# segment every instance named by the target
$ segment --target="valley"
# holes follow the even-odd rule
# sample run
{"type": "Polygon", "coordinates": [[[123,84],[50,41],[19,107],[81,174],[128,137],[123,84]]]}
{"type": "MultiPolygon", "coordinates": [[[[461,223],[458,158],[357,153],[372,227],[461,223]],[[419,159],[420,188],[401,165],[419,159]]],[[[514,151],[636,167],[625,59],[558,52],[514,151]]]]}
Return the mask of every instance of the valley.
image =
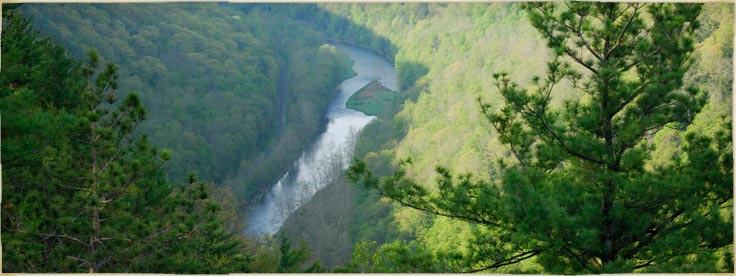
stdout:
{"type": "Polygon", "coordinates": [[[2,121],[2,271],[37,273],[360,273],[440,273],[455,272],[562,274],[653,273],[733,273],[733,3],[606,3],[573,1],[569,2],[459,3],[3,3],[0,109],[2,121]]]}

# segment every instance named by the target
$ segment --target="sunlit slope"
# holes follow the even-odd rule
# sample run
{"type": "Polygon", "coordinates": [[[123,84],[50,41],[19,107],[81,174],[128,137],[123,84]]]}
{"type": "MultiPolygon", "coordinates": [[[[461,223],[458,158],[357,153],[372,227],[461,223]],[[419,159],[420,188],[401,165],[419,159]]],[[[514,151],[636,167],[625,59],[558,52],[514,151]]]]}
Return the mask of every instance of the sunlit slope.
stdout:
{"type": "MultiPolygon", "coordinates": [[[[527,86],[533,76],[543,74],[549,54],[544,42],[515,4],[496,3],[492,4],[387,4],[342,6],[335,4],[324,4],[324,8],[370,28],[379,35],[386,37],[399,48],[395,59],[400,76],[403,63],[426,68],[426,75],[418,79],[413,88],[422,91],[416,102],[408,102],[396,117],[406,124],[407,134],[398,143],[395,149],[386,149],[379,153],[368,153],[367,161],[374,164],[411,158],[412,162],[407,171],[414,179],[431,187],[434,183],[436,166],[443,166],[455,173],[471,172],[475,177],[487,179],[495,176],[495,160],[509,156],[508,149],[499,144],[488,122],[482,117],[476,99],[478,95],[498,108],[502,106],[497,89],[493,86],[491,75],[497,72],[509,72],[512,79],[527,86]]],[[[733,6],[729,4],[705,5],[702,15],[694,62],[686,79],[709,93],[709,103],[690,127],[706,131],[716,124],[730,119],[732,75],[733,6]]],[[[430,251],[437,253],[464,247],[468,242],[468,228],[461,223],[447,219],[431,219],[405,208],[395,208],[394,214],[395,221],[403,232],[414,236],[418,244],[426,244],[430,251]]],[[[654,155],[654,162],[667,162],[680,138],[674,131],[664,131],[655,137],[661,143],[654,155]]],[[[574,93],[569,93],[563,85],[555,102],[559,103],[566,97],[577,97],[574,93]]]]}

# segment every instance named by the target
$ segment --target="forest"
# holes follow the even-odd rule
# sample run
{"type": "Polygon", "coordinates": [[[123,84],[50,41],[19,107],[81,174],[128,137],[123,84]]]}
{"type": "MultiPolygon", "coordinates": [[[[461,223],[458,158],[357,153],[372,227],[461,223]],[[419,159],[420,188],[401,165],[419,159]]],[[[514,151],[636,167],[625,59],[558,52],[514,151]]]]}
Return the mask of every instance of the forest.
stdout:
{"type": "MultiPolygon", "coordinates": [[[[258,183],[278,177],[274,171],[284,170],[310,137],[319,133],[322,113],[334,88],[350,70],[350,62],[335,51],[320,48],[325,40],[324,35],[299,26],[279,15],[263,15],[256,11],[244,15],[236,10],[218,9],[216,5],[176,5],[154,4],[142,6],[68,4],[64,5],[26,5],[20,8],[33,16],[35,26],[68,47],[72,56],[81,58],[88,49],[96,49],[105,60],[114,61],[120,68],[120,84],[128,90],[139,92],[149,111],[149,119],[141,124],[141,132],[147,134],[153,143],[172,152],[172,158],[166,165],[167,176],[172,179],[182,179],[193,170],[204,180],[219,183],[245,182],[258,183]],[[287,95],[279,95],[279,86],[294,92],[287,95]],[[71,31],[69,26],[78,26],[83,32],[71,31]],[[295,122],[280,125],[283,117],[295,122]]],[[[253,184],[246,187],[236,187],[245,199],[264,188],[253,184]]]]}
{"type": "Polygon", "coordinates": [[[0,87],[2,190],[2,272],[48,273],[147,272],[153,273],[448,272],[572,274],[627,273],[730,273],[734,272],[732,107],[734,4],[600,3],[574,1],[539,3],[355,3],[270,4],[216,3],[80,4],[2,4],[0,87]],[[399,92],[370,80],[347,101],[347,107],[374,117],[355,137],[350,164],[328,169],[323,188],[288,217],[276,235],[248,235],[246,218],[284,176],[298,169],[298,162],[334,119],[327,115],[344,82],[356,75],[354,59],[339,49],[338,44],[352,45],[394,64],[399,92]]]}

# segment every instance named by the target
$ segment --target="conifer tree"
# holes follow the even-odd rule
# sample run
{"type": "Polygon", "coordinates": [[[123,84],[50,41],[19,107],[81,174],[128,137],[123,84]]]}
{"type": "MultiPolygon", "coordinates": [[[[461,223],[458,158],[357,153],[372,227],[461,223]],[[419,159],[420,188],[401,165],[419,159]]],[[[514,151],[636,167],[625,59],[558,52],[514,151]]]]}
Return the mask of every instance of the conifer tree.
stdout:
{"type": "Polygon", "coordinates": [[[403,169],[384,179],[376,179],[363,162],[358,162],[349,169],[351,179],[375,188],[382,194],[403,205],[432,214],[462,220],[475,225],[474,241],[463,261],[467,271],[482,271],[517,263],[533,258],[550,273],[602,273],[607,272],[717,270],[716,258],[732,244],[732,155],[730,120],[725,120],[722,130],[710,136],[685,131],[705,102],[706,94],[683,83],[683,76],[690,66],[694,32],[698,27],[697,17],[702,6],[695,4],[562,2],[523,4],[531,22],[546,41],[553,55],[544,78],[536,78],[528,89],[512,82],[505,72],[493,76],[505,103],[500,109],[479,99],[481,110],[514,160],[500,160],[501,176],[490,181],[476,180],[469,174],[454,176],[446,169],[438,168],[437,193],[432,193],[425,187],[406,177],[403,169]],[[683,131],[684,142],[675,158],[664,165],[650,165],[652,149],[656,146],[651,138],[665,126],[683,131]],[[565,82],[581,96],[554,107],[550,101],[560,93],[574,93],[559,85],[565,82]]]}
{"type": "Polygon", "coordinates": [[[49,39],[41,38],[29,22],[18,13],[3,6],[3,72],[0,76],[0,110],[2,114],[3,191],[2,210],[3,272],[138,272],[205,273],[249,272],[251,258],[238,229],[231,228],[233,218],[222,215],[222,204],[208,195],[212,185],[197,181],[193,175],[188,183],[177,189],[167,181],[162,166],[169,154],[150,145],[145,137],[134,132],[145,117],[145,110],[136,93],[119,96],[116,65],[108,64],[100,71],[97,52],[91,51],[87,65],[80,65],[70,57],[67,51],[49,39]]]}

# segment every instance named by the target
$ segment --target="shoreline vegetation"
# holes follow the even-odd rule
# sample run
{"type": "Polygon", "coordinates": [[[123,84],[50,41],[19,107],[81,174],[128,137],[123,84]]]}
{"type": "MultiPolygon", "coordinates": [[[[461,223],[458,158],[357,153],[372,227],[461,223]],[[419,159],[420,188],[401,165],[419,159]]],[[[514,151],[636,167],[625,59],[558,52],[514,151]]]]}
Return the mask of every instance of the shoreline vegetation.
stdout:
{"type": "Polygon", "coordinates": [[[372,116],[378,116],[384,114],[390,105],[390,103],[399,98],[399,93],[383,86],[379,81],[374,80],[358,90],[357,92],[350,97],[346,104],[347,107],[354,110],[362,112],[367,115],[372,116]]]}
{"type": "Polygon", "coordinates": [[[436,273],[459,272],[560,274],[641,273],[734,273],[732,116],[733,112],[734,3],[613,3],[571,1],[526,3],[190,3],[2,4],[2,72],[0,76],[0,112],[2,116],[2,272],[47,273],[302,273],[309,272],[436,273]],[[388,60],[396,71],[397,92],[373,80],[348,98],[344,106],[375,118],[357,133],[351,166],[331,166],[331,177],[310,182],[328,185],[297,209],[275,235],[253,236],[246,233],[248,204],[270,189],[329,125],[327,111],[341,82],[354,75],[351,59],[335,47],[339,42],[366,49],[388,60]]]}

